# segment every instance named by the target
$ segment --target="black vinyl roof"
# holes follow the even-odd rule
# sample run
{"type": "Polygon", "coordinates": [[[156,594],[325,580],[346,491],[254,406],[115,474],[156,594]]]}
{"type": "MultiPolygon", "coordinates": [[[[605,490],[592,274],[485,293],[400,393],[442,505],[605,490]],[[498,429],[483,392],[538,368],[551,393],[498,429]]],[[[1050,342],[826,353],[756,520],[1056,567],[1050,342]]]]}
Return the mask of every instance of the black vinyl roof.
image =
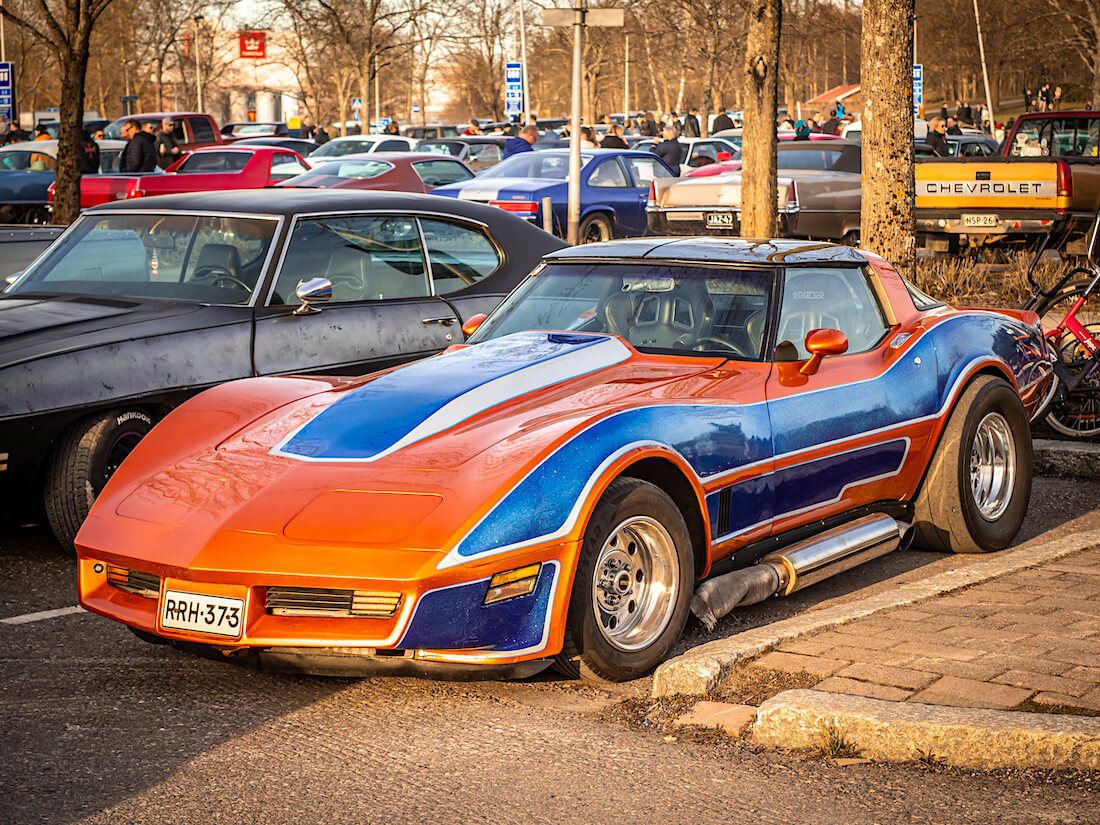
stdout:
{"type": "Polygon", "coordinates": [[[110,211],[150,211],[167,210],[183,212],[221,212],[262,215],[289,216],[302,213],[371,210],[417,211],[441,212],[467,217],[487,223],[499,222],[500,216],[509,214],[495,207],[442,196],[384,191],[270,187],[262,189],[247,189],[189,193],[113,201],[90,209],[90,213],[110,211]]]}

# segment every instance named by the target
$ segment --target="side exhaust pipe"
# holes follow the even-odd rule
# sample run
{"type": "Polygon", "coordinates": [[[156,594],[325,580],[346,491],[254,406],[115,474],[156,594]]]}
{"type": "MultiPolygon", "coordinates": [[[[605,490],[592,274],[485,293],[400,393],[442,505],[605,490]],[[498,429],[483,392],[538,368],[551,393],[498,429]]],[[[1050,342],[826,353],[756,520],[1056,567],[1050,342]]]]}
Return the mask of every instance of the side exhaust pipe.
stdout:
{"type": "Polygon", "coordinates": [[[758,603],[774,595],[786,596],[908,544],[909,525],[884,514],[872,514],[836,528],[767,556],[756,565],[705,581],[696,591],[692,599],[691,610],[708,629],[713,629],[719,619],[737,607],[758,603]]]}

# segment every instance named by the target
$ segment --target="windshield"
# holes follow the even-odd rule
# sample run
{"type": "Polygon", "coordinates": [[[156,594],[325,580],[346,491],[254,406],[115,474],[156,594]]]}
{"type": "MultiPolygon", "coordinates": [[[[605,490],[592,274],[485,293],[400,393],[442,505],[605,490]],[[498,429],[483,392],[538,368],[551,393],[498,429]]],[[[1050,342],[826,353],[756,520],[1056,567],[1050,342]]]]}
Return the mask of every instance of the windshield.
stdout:
{"type": "Polygon", "coordinates": [[[639,351],[715,355],[743,360],[760,360],[770,294],[775,277],[774,270],[671,265],[550,263],[527,279],[492,314],[469,340],[471,344],[526,330],[584,331],[620,335],[639,351]]]}
{"type": "Polygon", "coordinates": [[[420,143],[417,147],[417,152],[425,152],[456,157],[460,155],[464,146],[461,142],[453,141],[426,141],[420,143]]]}
{"type": "Polygon", "coordinates": [[[200,304],[248,304],[260,278],[266,256],[277,227],[277,219],[175,214],[103,214],[85,214],[68,234],[54,245],[4,293],[67,293],[161,300],[200,304]]]}
{"type": "Polygon", "coordinates": [[[376,141],[369,138],[357,138],[347,140],[337,139],[328,141],[311,154],[314,158],[329,157],[339,157],[351,154],[370,152],[376,141]]]}
{"type": "MultiPolygon", "coordinates": [[[[549,178],[565,180],[568,174],[569,156],[567,152],[523,152],[506,159],[480,173],[479,178],[509,177],[528,178],[549,178]]],[[[592,159],[591,154],[582,154],[581,159],[582,167],[592,159]]]]}

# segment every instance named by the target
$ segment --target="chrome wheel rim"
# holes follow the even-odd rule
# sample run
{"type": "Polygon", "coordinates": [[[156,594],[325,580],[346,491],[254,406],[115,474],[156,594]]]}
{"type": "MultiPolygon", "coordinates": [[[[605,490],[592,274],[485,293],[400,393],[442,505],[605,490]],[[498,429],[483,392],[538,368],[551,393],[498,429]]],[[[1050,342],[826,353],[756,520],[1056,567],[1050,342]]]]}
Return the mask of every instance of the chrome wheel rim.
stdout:
{"type": "Polygon", "coordinates": [[[612,531],[601,549],[594,568],[592,583],[592,605],[600,632],[610,644],[623,651],[641,650],[653,643],[667,627],[674,609],[679,585],[677,555],[674,541],[666,528],[659,522],[647,516],[634,516],[622,522],[612,531]]]}
{"type": "Polygon", "coordinates": [[[1007,421],[1001,414],[993,412],[987,414],[978,425],[971,448],[970,471],[971,490],[976,507],[983,518],[992,522],[1003,515],[1010,502],[1016,474],[1016,451],[1011,429],[1007,421]]]}

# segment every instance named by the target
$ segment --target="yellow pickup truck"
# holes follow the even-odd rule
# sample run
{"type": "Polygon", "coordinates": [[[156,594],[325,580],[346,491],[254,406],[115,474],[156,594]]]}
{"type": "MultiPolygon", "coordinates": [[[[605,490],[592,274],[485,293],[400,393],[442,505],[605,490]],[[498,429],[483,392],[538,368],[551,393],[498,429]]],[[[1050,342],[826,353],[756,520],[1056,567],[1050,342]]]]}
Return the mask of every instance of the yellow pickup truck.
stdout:
{"type": "Polygon", "coordinates": [[[916,227],[919,243],[935,251],[954,252],[967,248],[996,247],[1030,248],[1045,235],[1053,232],[1051,246],[1068,255],[1084,255],[1085,236],[1100,205],[1100,112],[1069,111],[1025,114],[1018,119],[996,156],[978,159],[919,158],[916,167],[916,227]]]}

